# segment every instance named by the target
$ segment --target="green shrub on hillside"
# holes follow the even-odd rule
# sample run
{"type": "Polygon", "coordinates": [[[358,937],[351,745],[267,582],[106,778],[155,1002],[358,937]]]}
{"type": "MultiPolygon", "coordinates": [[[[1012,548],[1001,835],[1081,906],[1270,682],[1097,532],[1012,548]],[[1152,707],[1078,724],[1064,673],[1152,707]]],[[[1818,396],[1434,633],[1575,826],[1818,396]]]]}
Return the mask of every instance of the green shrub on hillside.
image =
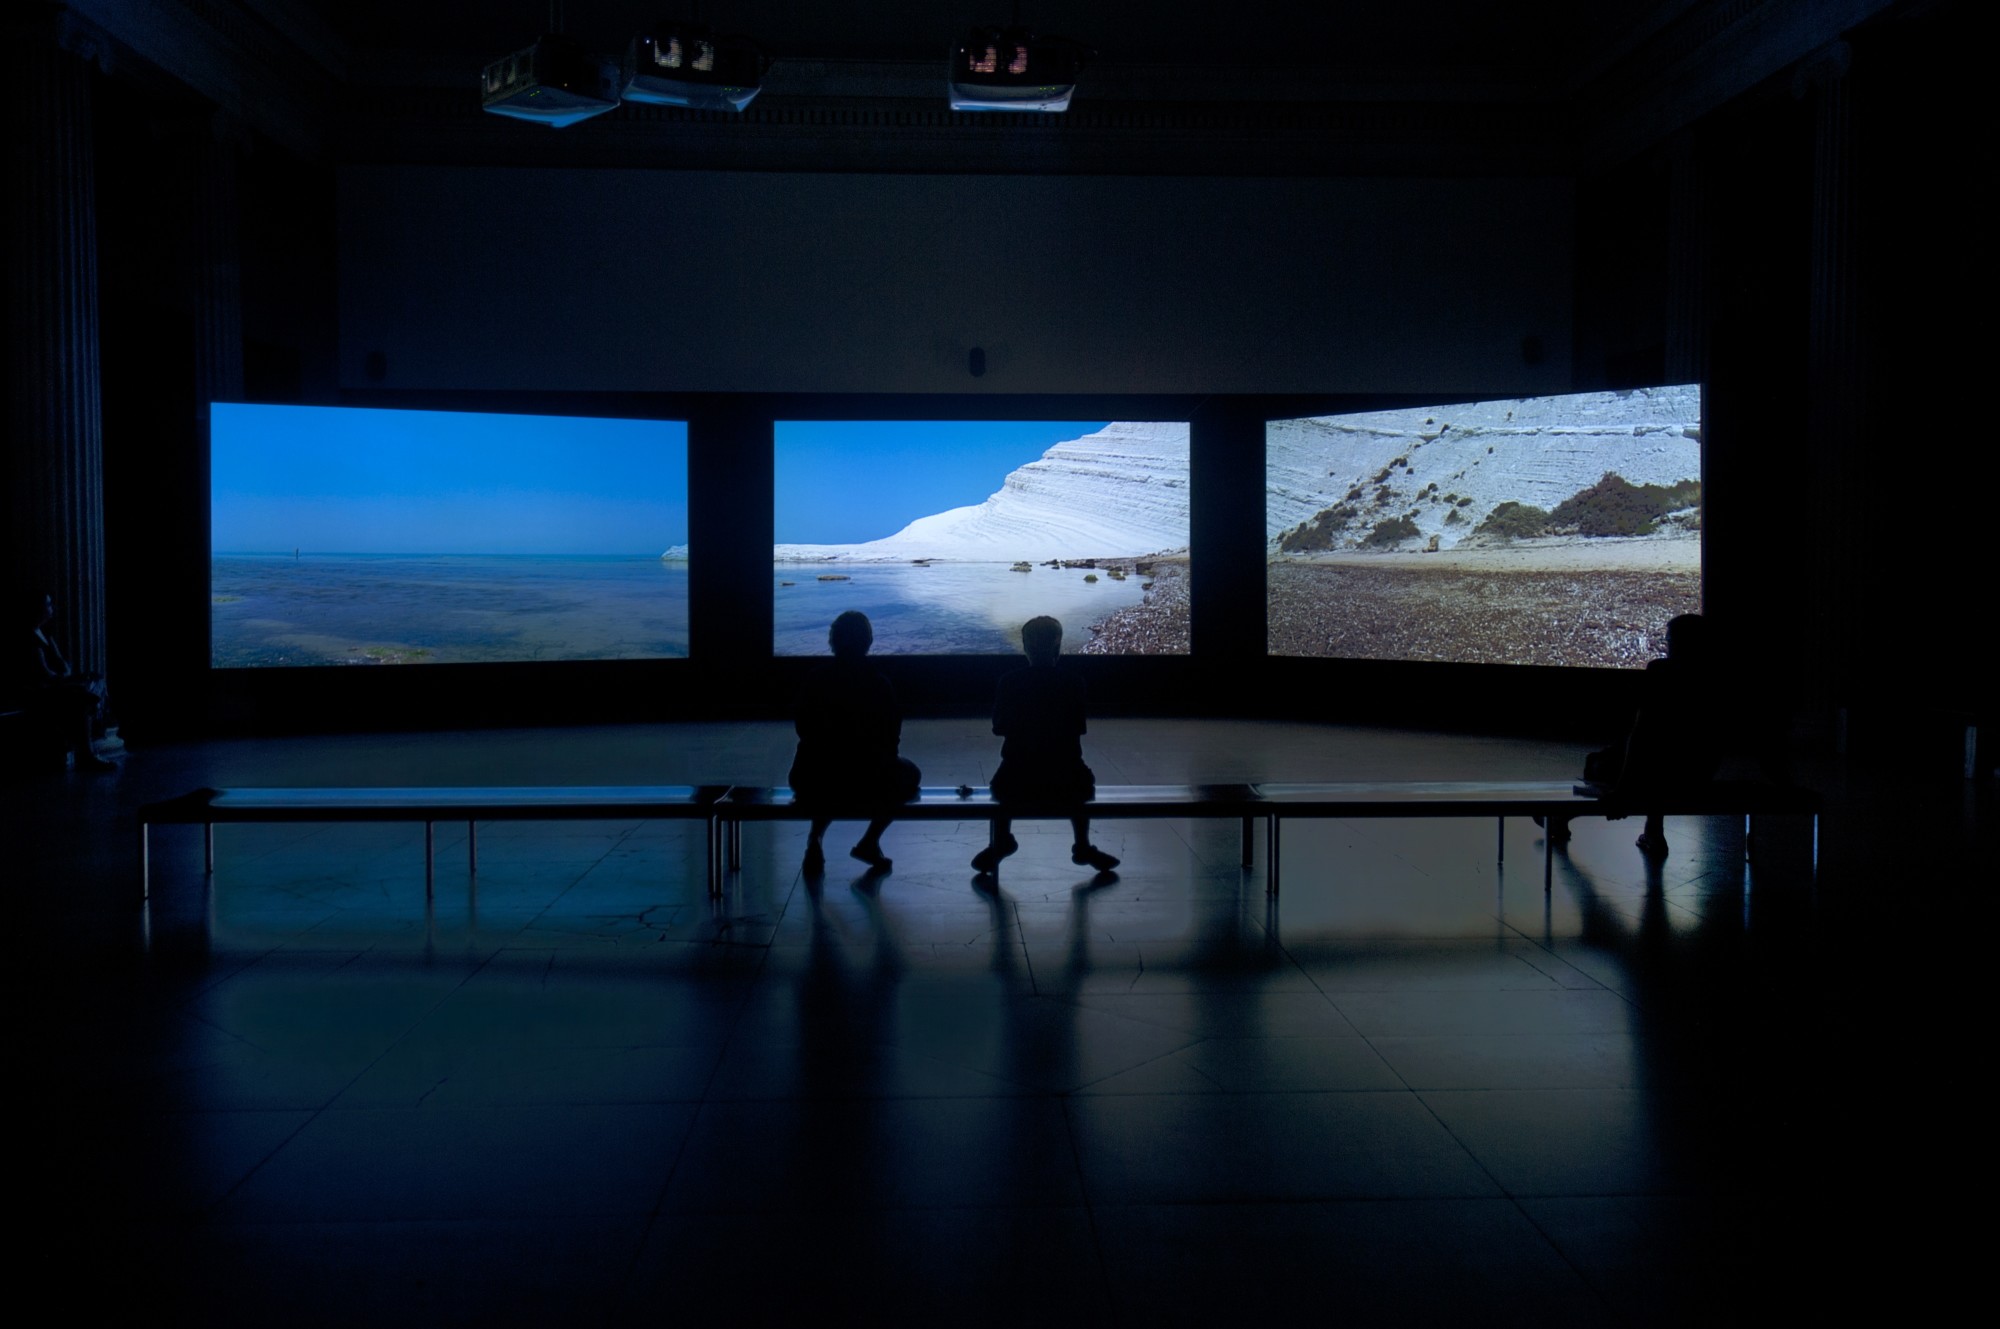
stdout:
{"type": "Polygon", "coordinates": [[[1642,536],[1654,533],[1659,519],[1671,511],[1700,505],[1701,487],[1698,480],[1685,480],[1669,487],[1651,484],[1635,486],[1613,472],[1606,472],[1600,481],[1565,500],[1549,515],[1549,526],[1559,529],[1572,529],[1587,537],[1642,536]]]}
{"type": "Polygon", "coordinates": [[[1323,510],[1310,520],[1281,534],[1277,545],[1281,552],[1294,553],[1321,551],[1333,549],[1344,535],[1347,524],[1356,514],[1356,510],[1351,504],[1341,503],[1323,510]]]}
{"type": "Polygon", "coordinates": [[[1475,529],[1475,534],[1497,536],[1508,539],[1531,538],[1544,534],[1551,514],[1537,506],[1508,501],[1499,504],[1475,529]]]}
{"type": "Polygon", "coordinates": [[[1415,522],[1406,516],[1385,520],[1377,524],[1362,543],[1364,547],[1378,547],[1397,543],[1402,540],[1419,536],[1420,531],[1415,522]]]}

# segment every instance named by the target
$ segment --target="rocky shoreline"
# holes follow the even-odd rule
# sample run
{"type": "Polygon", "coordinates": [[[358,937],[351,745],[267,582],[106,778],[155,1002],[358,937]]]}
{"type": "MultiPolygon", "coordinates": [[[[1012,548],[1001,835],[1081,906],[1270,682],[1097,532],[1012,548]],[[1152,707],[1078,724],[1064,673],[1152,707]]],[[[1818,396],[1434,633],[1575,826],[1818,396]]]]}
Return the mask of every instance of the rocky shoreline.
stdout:
{"type": "Polygon", "coordinates": [[[1085,641],[1075,648],[1076,653],[1096,655],[1187,654],[1190,648],[1187,565],[1184,560],[1169,561],[1163,559],[1153,562],[1152,583],[1141,604],[1119,610],[1094,625],[1085,641]]]}
{"type": "Polygon", "coordinates": [[[1268,649],[1272,655],[1597,667],[1638,667],[1665,653],[1664,627],[1669,617],[1702,609],[1699,571],[1574,569],[1524,571],[1458,567],[1273,561],[1268,567],[1268,649]]]}

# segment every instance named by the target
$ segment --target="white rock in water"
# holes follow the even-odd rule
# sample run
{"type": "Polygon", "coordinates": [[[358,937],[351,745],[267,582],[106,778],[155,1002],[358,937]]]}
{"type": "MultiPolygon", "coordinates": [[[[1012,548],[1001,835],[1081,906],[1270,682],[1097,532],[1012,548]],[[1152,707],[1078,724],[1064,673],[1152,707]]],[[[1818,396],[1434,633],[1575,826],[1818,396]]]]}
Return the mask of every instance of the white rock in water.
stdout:
{"type": "Polygon", "coordinates": [[[1267,436],[1267,544],[1274,550],[1281,534],[1345,500],[1351,489],[1362,489],[1347,535],[1366,535],[1375,522],[1419,510],[1413,519],[1424,539],[1436,534],[1445,550],[1464,540],[1501,503],[1510,501],[1550,509],[1613,472],[1635,485],[1669,485],[1701,478],[1699,386],[1682,386],[1402,409],[1270,423],[1267,436]],[[1375,492],[1385,482],[1393,491],[1389,503],[1376,507],[1375,492]],[[1397,458],[1408,459],[1384,480],[1375,478],[1397,458]],[[1446,494],[1474,500],[1466,506],[1441,501],[1446,494]],[[1415,496],[1433,482],[1439,489],[1422,499],[1415,496]],[[1461,520],[1446,525],[1445,514],[1454,509],[1461,520]]]}
{"type": "Polygon", "coordinates": [[[920,558],[1003,562],[1135,556],[1186,549],[1189,542],[1189,429],[1185,423],[1113,422],[1095,433],[1051,447],[1041,458],[1008,474],[1000,490],[981,503],[919,518],[892,536],[869,542],[844,545],[780,544],[773,551],[779,561],[908,561],[920,558]]]}

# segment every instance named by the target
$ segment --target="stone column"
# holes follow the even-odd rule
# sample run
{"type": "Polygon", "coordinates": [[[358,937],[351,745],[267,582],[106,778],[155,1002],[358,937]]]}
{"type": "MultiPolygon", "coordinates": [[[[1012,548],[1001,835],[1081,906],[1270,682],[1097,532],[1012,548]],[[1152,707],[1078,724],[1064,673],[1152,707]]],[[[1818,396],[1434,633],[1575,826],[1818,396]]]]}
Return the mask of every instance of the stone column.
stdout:
{"type": "Polygon", "coordinates": [[[1814,534],[1811,625],[1813,659],[1804,674],[1813,684],[1807,702],[1833,721],[1839,742],[1838,714],[1850,701],[1857,642],[1852,627],[1859,562],[1855,556],[1860,529],[1857,484],[1862,412],[1854,108],[1850,47],[1837,41],[1804,61],[1795,75],[1794,92],[1811,99],[1814,117],[1806,422],[1807,445],[1813,466],[1814,534]]]}
{"type": "Polygon", "coordinates": [[[92,63],[104,57],[102,37],[56,5],[20,5],[0,26],[9,50],[6,217],[6,495],[8,580],[56,596],[59,616],[52,629],[75,669],[102,672],[105,662],[104,548],[92,63]]]}

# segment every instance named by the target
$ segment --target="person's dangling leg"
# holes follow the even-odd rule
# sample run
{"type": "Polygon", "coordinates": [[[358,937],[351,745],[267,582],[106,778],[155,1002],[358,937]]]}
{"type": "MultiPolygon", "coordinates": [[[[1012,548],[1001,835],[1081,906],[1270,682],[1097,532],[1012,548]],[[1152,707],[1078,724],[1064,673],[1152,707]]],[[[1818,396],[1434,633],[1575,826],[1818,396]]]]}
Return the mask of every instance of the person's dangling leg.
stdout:
{"type": "Polygon", "coordinates": [[[802,864],[803,871],[809,874],[818,874],[823,872],[825,867],[825,857],[822,843],[823,837],[830,824],[830,819],[815,818],[810,823],[809,836],[802,864]]]}
{"type": "Polygon", "coordinates": [[[1099,849],[1091,843],[1089,833],[1089,818],[1081,816],[1071,818],[1073,837],[1072,862],[1078,865],[1089,866],[1100,872],[1108,872],[1119,866],[1119,859],[1099,849]]]}
{"type": "Polygon", "coordinates": [[[875,870],[886,871],[892,867],[892,860],[883,854],[880,845],[880,837],[891,823],[891,818],[879,818],[870,822],[864,836],[849,852],[852,857],[865,863],[875,870]]]}
{"type": "Polygon", "coordinates": [[[1634,843],[1649,857],[1664,858],[1668,853],[1668,846],[1664,834],[1663,816],[1657,812],[1646,815],[1643,831],[1634,843]]]}
{"type": "Polygon", "coordinates": [[[994,818],[991,824],[989,845],[975,854],[970,864],[978,873],[985,874],[993,872],[1001,860],[1018,851],[1018,843],[1011,833],[1011,818],[994,818]]]}

